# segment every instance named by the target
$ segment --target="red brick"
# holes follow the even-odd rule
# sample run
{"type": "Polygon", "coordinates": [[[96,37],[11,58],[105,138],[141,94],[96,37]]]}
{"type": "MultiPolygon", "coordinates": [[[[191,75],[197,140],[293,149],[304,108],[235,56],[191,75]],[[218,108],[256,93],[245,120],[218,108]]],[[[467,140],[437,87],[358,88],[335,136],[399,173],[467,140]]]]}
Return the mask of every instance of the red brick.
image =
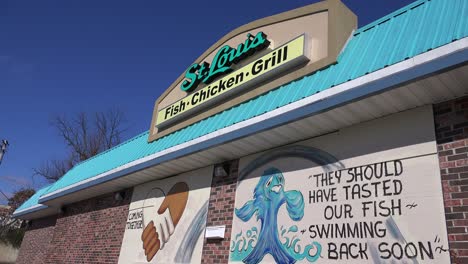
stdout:
{"type": "Polygon", "coordinates": [[[453,199],[462,198],[468,198],[468,192],[461,192],[459,193],[452,193],[451,195],[453,199]]]}
{"type": "Polygon", "coordinates": [[[442,162],[440,163],[440,167],[441,169],[450,168],[455,168],[456,166],[456,162],[454,161],[451,161],[447,162],[442,162]]]}
{"type": "Polygon", "coordinates": [[[466,144],[464,140],[458,140],[460,141],[456,141],[450,144],[450,149],[454,149],[462,147],[464,147],[466,144]]]}
{"type": "Polygon", "coordinates": [[[459,174],[444,174],[446,175],[441,175],[442,180],[445,181],[454,180],[459,179],[459,174]]]}
{"type": "MultiPolygon", "coordinates": [[[[460,159],[456,161],[456,165],[457,167],[464,166],[468,165],[468,159],[464,158],[466,159],[460,159]]],[[[459,154],[461,155],[466,155],[464,156],[468,155],[466,153],[464,154],[459,154]]]]}
{"type": "Polygon", "coordinates": [[[454,226],[466,226],[464,227],[468,226],[468,219],[461,219],[463,220],[457,219],[459,220],[453,220],[454,224],[454,226]]]}
{"type": "Polygon", "coordinates": [[[468,206],[457,206],[452,208],[453,212],[468,212],[468,206]]]}
{"type": "MultiPolygon", "coordinates": [[[[446,151],[441,151],[439,152],[439,156],[442,157],[449,156],[453,154],[453,150],[444,150],[446,151]]],[[[446,149],[446,147],[443,148],[446,149]]],[[[448,143],[447,145],[449,145],[448,143]]]]}
{"type": "Polygon", "coordinates": [[[461,192],[460,191],[460,186],[443,186],[443,188],[444,192],[453,193],[461,192]]]}
{"type": "Polygon", "coordinates": [[[455,249],[468,249],[468,242],[449,242],[449,244],[450,248],[455,249]]]}
{"type": "Polygon", "coordinates": [[[459,148],[454,151],[458,154],[463,153],[468,153],[468,147],[461,147],[463,148],[459,148]]]}
{"type": "Polygon", "coordinates": [[[450,235],[452,239],[450,240],[453,241],[468,241],[468,234],[457,234],[455,235],[450,235]]]}
{"type": "Polygon", "coordinates": [[[464,227],[448,227],[447,230],[448,234],[465,234],[466,232],[466,228],[464,227]]]}

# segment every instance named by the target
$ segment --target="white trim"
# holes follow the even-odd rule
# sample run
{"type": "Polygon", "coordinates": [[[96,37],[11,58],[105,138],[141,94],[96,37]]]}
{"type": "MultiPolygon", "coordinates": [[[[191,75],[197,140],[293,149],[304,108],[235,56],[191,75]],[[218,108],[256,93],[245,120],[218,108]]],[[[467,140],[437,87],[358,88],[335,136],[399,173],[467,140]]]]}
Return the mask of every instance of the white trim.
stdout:
{"type": "Polygon", "coordinates": [[[35,209],[35,208],[44,207],[44,206],[47,207],[47,205],[40,204],[36,204],[36,205],[20,210],[15,210],[12,215],[13,217],[17,215],[22,214],[24,212],[25,212],[35,209]]]}
{"type": "Polygon", "coordinates": [[[40,197],[40,199],[49,197],[59,193],[96,180],[106,176],[143,163],[178,151],[182,149],[189,148],[193,145],[209,141],[228,133],[257,124],[266,120],[303,107],[307,105],[313,104],[343,92],[348,91],[361,86],[406,70],[431,61],[463,50],[468,47],[468,37],[461,39],[406,60],[376,71],[366,75],[328,89],[290,104],[284,106],[263,114],[216,131],[192,140],[167,149],[134,161],[87,179],[70,185],[47,194],[40,197]]]}

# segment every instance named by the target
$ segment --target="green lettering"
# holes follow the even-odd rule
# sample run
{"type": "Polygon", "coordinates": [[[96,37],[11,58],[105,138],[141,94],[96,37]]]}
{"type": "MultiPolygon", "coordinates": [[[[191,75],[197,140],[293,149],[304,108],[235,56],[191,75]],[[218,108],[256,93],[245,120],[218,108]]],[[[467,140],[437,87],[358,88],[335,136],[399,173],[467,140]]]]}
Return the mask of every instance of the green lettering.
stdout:
{"type": "Polygon", "coordinates": [[[185,76],[186,80],[184,80],[181,86],[181,90],[188,92],[189,92],[198,86],[198,85],[200,81],[196,72],[199,68],[200,67],[197,63],[193,63],[186,72],[185,76]]]}
{"type": "Polygon", "coordinates": [[[262,32],[258,32],[255,37],[248,32],[245,42],[238,45],[237,50],[227,45],[220,48],[213,59],[211,65],[205,62],[200,65],[196,63],[190,66],[185,75],[186,80],[183,81],[181,88],[184,91],[189,92],[196,88],[200,81],[206,84],[211,83],[218,75],[226,74],[232,71],[231,67],[232,63],[236,63],[255,53],[257,51],[266,48],[270,43],[267,39],[267,35],[262,32]]]}

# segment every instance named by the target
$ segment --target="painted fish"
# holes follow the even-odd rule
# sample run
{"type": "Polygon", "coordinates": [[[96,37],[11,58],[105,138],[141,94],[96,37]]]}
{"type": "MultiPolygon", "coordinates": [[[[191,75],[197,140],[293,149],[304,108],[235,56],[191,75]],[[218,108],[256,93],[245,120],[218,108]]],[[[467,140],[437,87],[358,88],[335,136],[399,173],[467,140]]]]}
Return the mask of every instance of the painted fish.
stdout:
{"type": "Polygon", "coordinates": [[[279,210],[282,205],[286,203],[286,208],[289,216],[292,220],[297,221],[301,220],[304,214],[304,200],[301,192],[294,190],[288,191],[284,191],[285,181],[284,177],[281,171],[273,167],[266,170],[261,177],[254,190],[254,199],[247,202],[239,209],[235,209],[236,216],[245,222],[249,221],[255,213],[257,217],[257,221],[261,220],[261,227],[257,243],[252,251],[247,257],[243,259],[243,263],[254,264],[258,263],[263,259],[266,254],[271,254],[277,263],[295,263],[296,259],[290,255],[281,243],[278,235],[277,216],[279,210]]]}

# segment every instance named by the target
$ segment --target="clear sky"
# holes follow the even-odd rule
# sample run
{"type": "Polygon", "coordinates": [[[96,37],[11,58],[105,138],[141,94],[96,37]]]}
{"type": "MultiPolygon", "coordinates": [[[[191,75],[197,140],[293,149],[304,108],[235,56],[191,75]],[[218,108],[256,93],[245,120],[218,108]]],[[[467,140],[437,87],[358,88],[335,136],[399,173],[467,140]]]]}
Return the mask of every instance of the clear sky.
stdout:
{"type": "MultiPolygon", "coordinates": [[[[29,186],[37,189],[47,183],[37,176],[33,177],[33,170],[49,159],[60,159],[66,152],[66,147],[57,133],[50,125],[51,118],[62,113],[72,115],[82,111],[88,112],[103,111],[116,107],[125,112],[127,118],[125,140],[149,129],[154,101],[200,54],[225,34],[237,27],[257,19],[313,3],[318,1],[285,0],[277,1],[266,0],[206,1],[82,0],[78,1],[64,0],[1,0],[0,5],[0,139],[9,139],[10,146],[0,167],[0,189],[9,196],[14,190],[29,186]]],[[[363,26],[414,1],[408,0],[342,0],[359,17],[359,26],[363,26]]],[[[0,193],[0,204],[6,201],[0,193]]]]}

